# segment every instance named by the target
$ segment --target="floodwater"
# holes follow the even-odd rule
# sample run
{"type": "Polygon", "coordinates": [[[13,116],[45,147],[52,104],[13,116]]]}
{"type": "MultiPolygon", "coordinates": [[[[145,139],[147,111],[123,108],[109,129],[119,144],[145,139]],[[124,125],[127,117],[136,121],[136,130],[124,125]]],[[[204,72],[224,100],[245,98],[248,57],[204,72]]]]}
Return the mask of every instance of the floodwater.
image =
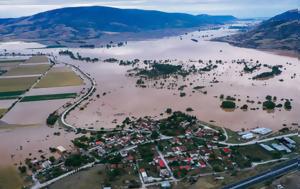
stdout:
{"type": "MultiPolygon", "coordinates": [[[[207,31],[195,32],[179,37],[167,37],[163,39],[129,42],[126,46],[108,49],[103,48],[89,49],[69,49],[75,53],[79,52],[82,56],[96,57],[101,59],[112,58],[131,60],[137,58],[141,60],[160,60],[171,59],[175,62],[181,61],[185,64],[196,64],[199,68],[205,65],[188,61],[202,59],[204,62],[222,60],[223,64],[218,66],[218,68],[207,73],[188,76],[188,80],[177,80],[179,86],[186,83],[189,87],[184,90],[186,97],[180,97],[178,89],[158,89],[153,87],[141,88],[135,86],[137,78],[127,76],[127,72],[132,66],[120,66],[116,63],[106,63],[102,62],[90,63],[72,60],[64,56],[58,56],[58,59],[78,66],[85,72],[89,73],[95,80],[97,84],[97,90],[90,100],[83,103],[68,115],[67,121],[79,127],[111,128],[122,122],[128,116],[138,117],[147,115],[160,117],[160,113],[164,112],[167,108],[184,111],[190,106],[194,111],[189,113],[195,115],[200,119],[207,122],[213,121],[218,125],[237,130],[244,128],[267,127],[276,130],[282,128],[284,123],[288,126],[300,122],[300,97],[300,65],[299,60],[295,58],[257,50],[235,47],[226,43],[207,41],[211,38],[230,34],[235,31],[224,29],[207,31]],[[275,65],[283,65],[282,74],[267,80],[256,80],[248,79],[268,69],[263,68],[251,74],[245,74],[241,75],[243,67],[231,61],[241,59],[258,61],[262,64],[275,65]],[[276,96],[279,103],[281,98],[286,99],[292,99],[292,110],[277,109],[272,113],[264,111],[258,101],[263,102],[266,95],[276,96]],[[236,102],[239,107],[246,103],[251,108],[260,108],[257,110],[243,111],[239,109],[232,111],[225,111],[220,108],[221,102],[218,98],[222,94],[229,96],[234,96],[240,100],[236,102]],[[192,92],[194,86],[205,86],[206,95],[200,92],[192,92]],[[215,77],[220,83],[210,83],[215,77]],[[253,100],[255,104],[249,104],[246,100],[253,100]],[[195,43],[191,38],[199,40],[195,43]],[[99,94],[100,98],[95,97],[99,94]]],[[[44,125],[29,127],[24,127],[11,130],[4,130],[0,132],[0,152],[7,152],[5,156],[6,160],[10,160],[10,154],[22,154],[36,151],[40,148],[49,148],[49,146],[62,145],[68,146],[74,135],[66,133],[60,136],[52,136],[56,129],[49,128],[44,125]],[[20,145],[24,145],[27,150],[23,152],[17,150],[20,145]],[[11,142],[10,138],[19,138],[11,142]],[[46,141],[47,135],[51,135],[46,141]]],[[[27,44],[18,45],[18,50],[4,43],[0,45],[0,49],[6,48],[10,51],[30,53],[35,52],[49,52],[56,55],[60,49],[27,49],[27,44]]],[[[29,44],[30,48],[34,48],[36,44],[29,44]]]]}
{"type": "Polygon", "coordinates": [[[191,76],[185,84],[192,82],[194,86],[200,85],[206,86],[207,95],[198,92],[192,93],[191,89],[185,90],[187,97],[179,97],[179,90],[174,90],[147,88],[139,88],[135,87],[136,78],[127,77],[126,72],[132,66],[122,66],[112,63],[89,63],[74,61],[61,57],[64,61],[69,61],[77,65],[84,71],[91,74],[98,84],[96,94],[107,93],[99,98],[93,97],[93,102],[89,103],[83,111],[78,108],[69,115],[68,121],[80,127],[92,127],[97,128],[106,127],[112,127],[121,122],[128,116],[136,117],[149,115],[157,116],[168,108],[184,111],[189,107],[194,108],[192,114],[205,121],[213,121],[217,124],[234,130],[247,129],[258,127],[267,127],[277,130],[282,128],[284,123],[288,126],[299,122],[300,102],[299,94],[300,90],[300,65],[298,59],[291,57],[277,55],[272,53],[232,46],[226,43],[207,41],[211,37],[221,36],[230,32],[229,30],[212,30],[214,31],[195,32],[181,37],[173,37],[156,40],[136,42],[129,42],[126,47],[107,49],[71,49],[75,52],[78,52],[84,56],[99,57],[103,59],[114,57],[118,59],[131,60],[137,58],[143,60],[156,60],[175,59],[192,64],[199,64],[187,60],[201,60],[205,62],[219,60],[225,63],[209,73],[191,76]],[[241,75],[243,66],[231,62],[238,59],[258,61],[262,64],[275,65],[283,65],[282,74],[267,80],[256,80],[248,79],[269,69],[263,67],[254,73],[241,75]],[[276,96],[279,104],[280,99],[292,99],[292,110],[277,109],[272,113],[264,111],[258,101],[264,102],[266,95],[276,96]],[[221,103],[218,97],[222,94],[235,97],[241,100],[236,104],[240,107],[244,104],[248,104],[249,108],[259,108],[259,110],[253,110],[243,111],[239,109],[232,111],[225,111],[220,108],[221,103]],[[220,83],[210,83],[215,76],[220,83]],[[248,100],[254,100],[254,104],[245,103],[248,100]],[[192,41],[191,37],[197,39],[198,43],[192,41]],[[204,34],[209,36],[201,38],[204,34]],[[278,81],[283,78],[283,82],[278,81]]]}

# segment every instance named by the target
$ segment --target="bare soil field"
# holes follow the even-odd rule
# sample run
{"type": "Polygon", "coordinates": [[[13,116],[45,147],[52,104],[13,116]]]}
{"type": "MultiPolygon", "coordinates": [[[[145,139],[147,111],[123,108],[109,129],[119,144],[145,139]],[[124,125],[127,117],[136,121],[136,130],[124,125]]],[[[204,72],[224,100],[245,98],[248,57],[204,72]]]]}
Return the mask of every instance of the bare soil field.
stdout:
{"type": "Polygon", "coordinates": [[[54,68],[50,70],[46,75],[35,87],[36,88],[47,88],[56,87],[73,86],[83,85],[83,81],[71,68],[65,69],[67,68],[54,68]]]}
{"type": "Polygon", "coordinates": [[[21,91],[29,89],[34,83],[38,78],[39,77],[25,77],[23,78],[1,78],[0,81],[0,92],[6,92],[17,91],[21,91]]]}
{"type": "Polygon", "coordinates": [[[278,186],[276,185],[281,185],[286,189],[293,189],[300,188],[300,183],[299,179],[300,177],[300,172],[298,169],[298,171],[291,173],[276,180],[272,183],[271,187],[268,188],[272,189],[270,188],[275,188],[278,186]]]}
{"type": "Polygon", "coordinates": [[[50,65],[46,64],[42,64],[40,65],[21,65],[17,67],[13,68],[4,74],[3,76],[12,76],[27,75],[42,74],[47,71],[50,67],[50,65]]]}
{"type": "Polygon", "coordinates": [[[36,64],[41,63],[48,63],[49,61],[47,57],[45,56],[34,56],[25,61],[25,63],[30,63],[30,64],[34,63],[38,63],[36,64]]]}

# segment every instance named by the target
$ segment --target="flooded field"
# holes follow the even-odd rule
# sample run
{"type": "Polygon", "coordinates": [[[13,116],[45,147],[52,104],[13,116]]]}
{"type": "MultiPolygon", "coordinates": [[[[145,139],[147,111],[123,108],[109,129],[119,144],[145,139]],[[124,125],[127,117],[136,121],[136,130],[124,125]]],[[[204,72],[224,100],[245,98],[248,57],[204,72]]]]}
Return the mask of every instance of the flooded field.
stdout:
{"type": "MultiPolygon", "coordinates": [[[[235,47],[225,43],[209,41],[209,39],[230,34],[235,31],[224,29],[190,33],[186,35],[146,41],[128,42],[126,46],[107,49],[103,48],[87,49],[67,49],[84,57],[98,58],[102,61],[91,63],[71,59],[67,56],[59,56],[58,51],[66,49],[26,49],[28,44],[22,44],[25,49],[19,51],[23,53],[43,52],[48,53],[53,52],[57,57],[59,61],[70,63],[77,66],[84,72],[88,73],[97,82],[96,91],[90,100],[84,102],[68,115],[67,122],[81,128],[112,128],[121,123],[126,117],[133,116],[137,117],[144,116],[165,116],[164,112],[168,108],[184,111],[191,108],[189,112],[204,121],[211,122],[235,130],[248,129],[258,127],[267,127],[276,130],[294,125],[299,122],[300,102],[300,67],[299,60],[295,58],[257,50],[235,47]],[[202,73],[190,74],[184,78],[171,77],[167,79],[158,79],[158,83],[164,83],[164,87],[153,86],[156,80],[147,80],[145,88],[136,86],[139,76],[129,76],[127,72],[136,67],[131,65],[122,66],[117,62],[111,63],[103,61],[109,58],[115,58],[119,60],[130,60],[139,59],[141,63],[145,60],[171,60],[172,64],[188,66],[195,65],[198,69],[204,67],[209,61],[213,65],[217,64],[217,68],[202,73]],[[261,104],[265,99],[267,95],[276,96],[278,103],[288,98],[291,102],[292,109],[276,108],[273,112],[263,110],[261,104]],[[276,65],[282,65],[281,69],[282,73],[271,78],[260,80],[252,78],[276,65]],[[221,102],[220,95],[228,96],[236,98],[237,109],[229,111],[220,108],[221,102]],[[249,73],[243,72],[244,65],[235,63],[242,58],[246,61],[268,65],[249,73]],[[246,111],[239,108],[245,104],[250,108],[246,111]],[[178,84],[172,88],[166,88],[174,82],[178,84]],[[202,90],[194,90],[198,86],[203,86],[202,90]],[[181,90],[177,89],[184,85],[188,86],[181,90]],[[182,91],[185,95],[181,96],[182,91]]],[[[24,158],[25,154],[32,153],[41,148],[47,149],[51,146],[60,145],[68,146],[74,134],[65,133],[59,136],[52,136],[58,128],[52,129],[42,124],[37,126],[23,127],[9,130],[3,129],[0,134],[1,140],[0,151],[6,154],[19,154],[16,159],[24,158]],[[21,145],[25,145],[22,154],[17,147],[21,145]],[[14,137],[19,139],[12,142],[8,139],[14,137]]],[[[41,117],[39,124],[46,118],[47,113],[23,113],[30,108],[38,112],[41,105],[23,107],[18,114],[26,117],[35,116],[41,117]]],[[[54,89],[49,88],[49,92],[45,89],[34,89],[28,93],[35,94],[52,93],[54,89]]],[[[20,52],[8,44],[0,44],[1,49],[5,48],[14,52],[20,52]]],[[[22,122],[23,118],[11,116],[8,121],[22,122]]],[[[70,90],[81,91],[76,86],[60,90],[66,92],[70,90]]],[[[51,101],[45,102],[54,108],[61,103],[55,100],[52,106],[51,101]]],[[[2,155],[5,160],[11,161],[11,155],[2,155]]],[[[30,48],[41,47],[34,44],[29,44],[30,48]]],[[[31,122],[29,118],[24,119],[28,125],[31,122]]]]}
{"type": "Polygon", "coordinates": [[[70,60],[64,57],[60,57],[63,61],[67,61],[79,66],[84,71],[90,74],[97,82],[97,91],[95,95],[99,94],[101,98],[93,97],[93,102],[89,103],[84,110],[77,109],[68,116],[68,121],[77,126],[81,126],[99,128],[104,127],[108,128],[120,123],[128,116],[136,117],[149,115],[158,116],[168,108],[184,111],[190,106],[194,111],[190,113],[205,121],[212,121],[219,125],[235,130],[239,130],[243,128],[267,127],[277,130],[285,126],[291,126],[299,122],[300,100],[298,96],[300,90],[299,83],[300,65],[298,59],[292,57],[282,56],[271,53],[250,49],[235,47],[225,43],[206,41],[212,37],[220,36],[230,32],[226,30],[216,30],[212,31],[196,32],[180,37],[173,37],[156,40],[137,42],[130,42],[124,47],[108,49],[71,49],[75,52],[78,52],[84,56],[99,57],[103,59],[114,58],[121,60],[132,60],[136,58],[142,60],[164,60],[169,59],[186,64],[204,66],[204,64],[199,64],[198,60],[205,62],[220,60],[223,62],[217,68],[207,73],[188,76],[185,81],[177,80],[178,86],[191,83],[193,87],[185,89],[186,96],[181,98],[177,89],[170,90],[165,88],[159,89],[153,87],[141,88],[136,87],[136,78],[126,76],[127,72],[133,66],[120,66],[116,63],[89,63],[70,60]],[[269,70],[264,67],[251,73],[243,73],[243,66],[232,62],[243,59],[271,66],[282,65],[282,73],[278,76],[262,80],[256,80],[250,79],[258,74],[269,70]],[[288,111],[283,109],[276,109],[272,112],[263,110],[261,104],[267,95],[276,96],[277,100],[288,99],[292,100],[292,109],[288,111]],[[240,108],[243,104],[248,104],[250,110],[244,111],[238,108],[233,111],[225,111],[220,108],[221,103],[219,97],[222,93],[225,96],[233,96],[238,99],[237,104],[240,108]],[[200,92],[193,92],[192,88],[196,86],[205,86],[206,95],[200,92]],[[199,42],[192,41],[193,37],[199,42]]]}

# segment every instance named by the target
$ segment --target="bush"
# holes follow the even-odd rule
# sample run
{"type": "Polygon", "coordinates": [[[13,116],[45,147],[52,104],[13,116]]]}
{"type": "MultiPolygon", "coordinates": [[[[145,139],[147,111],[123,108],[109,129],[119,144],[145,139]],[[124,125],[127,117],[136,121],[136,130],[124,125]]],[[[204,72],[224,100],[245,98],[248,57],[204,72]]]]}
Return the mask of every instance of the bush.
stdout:
{"type": "Polygon", "coordinates": [[[263,103],[263,109],[272,110],[276,107],[276,104],[273,102],[269,100],[264,102],[263,103]]]}
{"type": "Polygon", "coordinates": [[[54,125],[58,119],[59,118],[59,114],[58,116],[57,112],[54,112],[50,114],[47,119],[46,122],[48,125],[54,125]]]}
{"type": "Polygon", "coordinates": [[[231,101],[223,101],[221,105],[222,108],[227,109],[232,109],[236,108],[236,106],[235,102],[231,101]]]}
{"type": "Polygon", "coordinates": [[[18,168],[21,174],[22,173],[23,174],[24,172],[25,174],[27,170],[26,166],[19,166],[18,168]]]}
{"type": "Polygon", "coordinates": [[[167,114],[171,114],[172,113],[172,109],[171,108],[167,108],[166,111],[167,114]]]}

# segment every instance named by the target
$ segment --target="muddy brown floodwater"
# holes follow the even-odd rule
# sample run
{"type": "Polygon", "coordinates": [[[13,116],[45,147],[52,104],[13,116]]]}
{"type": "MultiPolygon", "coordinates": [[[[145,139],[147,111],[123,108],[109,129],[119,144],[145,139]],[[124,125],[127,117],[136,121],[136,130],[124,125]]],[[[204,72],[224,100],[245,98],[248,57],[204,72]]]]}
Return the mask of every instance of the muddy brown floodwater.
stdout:
{"type": "MultiPolygon", "coordinates": [[[[184,111],[190,106],[194,111],[189,112],[204,121],[213,121],[217,124],[235,130],[239,130],[243,128],[267,127],[277,130],[283,127],[283,123],[290,127],[292,123],[300,123],[300,65],[299,60],[295,58],[257,50],[235,47],[225,43],[208,41],[210,38],[227,35],[235,31],[225,29],[195,32],[179,37],[168,37],[163,39],[129,42],[126,46],[108,49],[103,48],[87,49],[68,49],[75,53],[79,52],[83,56],[96,57],[102,60],[109,58],[116,58],[120,60],[132,60],[136,58],[143,60],[162,60],[169,59],[181,61],[187,64],[198,64],[187,60],[203,60],[204,62],[220,60],[225,63],[208,73],[188,76],[189,80],[185,81],[178,80],[179,85],[192,83],[192,86],[184,90],[186,97],[179,97],[179,90],[157,89],[152,87],[144,88],[135,87],[137,78],[126,76],[127,72],[132,66],[120,66],[116,63],[106,63],[102,62],[90,63],[72,60],[65,56],[58,56],[60,60],[79,66],[82,71],[90,74],[97,83],[97,90],[89,102],[84,103],[69,114],[67,118],[68,122],[79,127],[112,128],[129,116],[139,117],[148,115],[157,116],[168,108],[184,111]],[[243,67],[231,61],[241,59],[258,61],[262,64],[275,65],[283,65],[282,74],[267,80],[255,80],[249,79],[267,69],[258,70],[251,74],[241,74],[243,67]],[[292,110],[277,109],[271,113],[264,111],[258,101],[264,101],[266,95],[276,96],[279,102],[281,98],[292,99],[292,110]],[[221,101],[218,97],[222,94],[229,96],[234,96],[238,99],[237,106],[242,106],[248,100],[254,100],[255,104],[247,104],[252,108],[260,108],[256,110],[243,111],[239,109],[229,112],[225,111],[220,108],[221,101]],[[200,92],[192,92],[192,88],[196,86],[205,86],[206,95],[200,92]],[[210,83],[215,76],[219,83],[210,83]],[[190,39],[198,39],[197,43],[190,39]],[[99,94],[100,98],[95,97],[99,94]]],[[[19,156],[26,157],[28,153],[35,152],[42,146],[46,148],[61,144],[68,146],[74,134],[63,132],[62,136],[53,136],[53,132],[57,130],[42,126],[18,128],[13,130],[1,130],[0,135],[1,140],[0,149],[2,158],[10,160],[10,154],[18,154],[15,158],[19,156]],[[24,146],[22,154],[17,150],[20,145],[24,146]]],[[[60,49],[25,49],[20,52],[49,52],[57,54],[60,49]]],[[[1,44],[0,48],[9,47],[10,52],[14,50],[10,45],[1,44]]]]}

